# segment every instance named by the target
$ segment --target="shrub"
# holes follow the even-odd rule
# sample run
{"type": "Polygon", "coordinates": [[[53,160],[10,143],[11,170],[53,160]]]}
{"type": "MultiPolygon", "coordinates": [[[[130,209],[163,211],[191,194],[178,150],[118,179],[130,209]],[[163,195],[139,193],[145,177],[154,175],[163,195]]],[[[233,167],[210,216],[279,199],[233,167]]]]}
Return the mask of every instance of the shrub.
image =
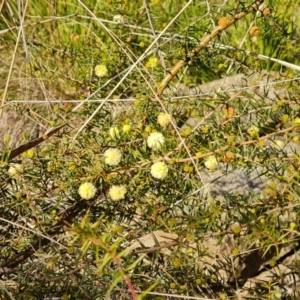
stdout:
{"type": "Polygon", "coordinates": [[[198,3],[191,1],[130,1],[112,2],[71,0],[42,3],[35,0],[18,6],[14,1],[6,1],[2,7],[0,39],[8,50],[2,53],[2,118],[4,126],[0,131],[3,138],[0,170],[1,204],[1,254],[0,269],[2,297],[24,299],[168,299],[184,297],[226,299],[233,297],[275,299],[298,297],[299,257],[299,154],[299,93],[297,73],[299,69],[299,22],[296,18],[298,7],[292,2],[269,1],[268,6],[263,0],[238,2],[207,1],[198,3]]]}

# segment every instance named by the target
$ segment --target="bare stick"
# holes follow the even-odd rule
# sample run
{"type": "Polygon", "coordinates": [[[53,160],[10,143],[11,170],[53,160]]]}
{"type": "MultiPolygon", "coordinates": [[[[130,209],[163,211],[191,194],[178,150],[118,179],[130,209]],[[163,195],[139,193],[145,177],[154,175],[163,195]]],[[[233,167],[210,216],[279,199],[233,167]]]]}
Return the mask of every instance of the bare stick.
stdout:
{"type": "Polygon", "coordinates": [[[183,60],[178,61],[176,65],[172,69],[166,77],[164,78],[159,87],[157,95],[160,96],[163,92],[169,83],[178,73],[181,69],[187,65],[192,59],[198,55],[200,51],[204,49],[213,39],[229,27],[244,17],[251,12],[257,10],[264,0],[257,0],[243,11],[231,18],[228,18],[227,22],[221,26],[214,28],[212,32],[206,36],[198,43],[194,49],[190,51],[189,55],[183,60]]]}

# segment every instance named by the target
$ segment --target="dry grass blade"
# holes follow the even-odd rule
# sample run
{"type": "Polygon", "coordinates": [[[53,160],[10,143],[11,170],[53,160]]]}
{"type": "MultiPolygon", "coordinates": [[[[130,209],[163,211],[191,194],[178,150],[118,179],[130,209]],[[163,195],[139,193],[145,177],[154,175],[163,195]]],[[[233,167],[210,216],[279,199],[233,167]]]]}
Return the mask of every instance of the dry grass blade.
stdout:
{"type": "Polygon", "coordinates": [[[13,52],[13,57],[12,57],[8,75],[6,81],[5,88],[3,94],[1,103],[0,108],[0,118],[1,118],[3,110],[9,87],[9,83],[11,78],[13,68],[15,59],[16,58],[17,50],[19,46],[20,40],[22,36],[24,19],[25,19],[26,13],[25,13],[27,9],[29,1],[25,1],[25,5],[22,17],[21,18],[21,25],[19,29],[17,39],[15,44],[15,48],[13,52]]]}

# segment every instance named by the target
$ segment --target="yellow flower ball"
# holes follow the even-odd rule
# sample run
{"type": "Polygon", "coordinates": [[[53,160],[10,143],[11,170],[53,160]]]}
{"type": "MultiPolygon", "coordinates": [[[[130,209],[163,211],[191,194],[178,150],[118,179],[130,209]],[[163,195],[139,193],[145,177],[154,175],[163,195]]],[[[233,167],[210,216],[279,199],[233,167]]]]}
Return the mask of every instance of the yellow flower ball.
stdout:
{"type": "Polygon", "coordinates": [[[27,157],[34,157],[35,155],[35,150],[34,149],[30,149],[28,150],[27,151],[27,157]]]}
{"type": "Polygon", "coordinates": [[[133,104],[133,105],[137,107],[141,104],[141,100],[138,100],[138,99],[134,101],[133,104]]]}
{"type": "Polygon", "coordinates": [[[114,166],[118,165],[120,163],[122,156],[122,154],[120,150],[116,148],[109,148],[111,149],[107,149],[104,153],[104,156],[105,162],[107,165],[114,166]]]}
{"type": "Polygon", "coordinates": [[[104,77],[108,74],[108,70],[106,66],[102,64],[98,65],[97,65],[94,70],[95,70],[95,75],[100,78],[100,77],[104,77]]]}
{"type": "Polygon", "coordinates": [[[131,130],[131,125],[129,124],[125,124],[123,127],[123,132],[125,133],[129,133],[131,130]]]}
{"type": "Polygon", "coordinates": [[[172,116],[169,114],[163,113],[161,113],[158,115],[157,122],[160,126],[164,128],[168,126],[170,123],[171,125],[172,116]]]}
{"type": "Polygon", "coordinates": [[[235,136],[228,136],[227,139],[228,144],[231,144],[235,142],[236,138],[235,136]]]}
{"type": "Polygon", "coordinates": [[[114,201],[118,201],[125,198],[126,193],[127,191],[126,187],[122,185],[120,186],[115,185],[110,188],[108,193],[110,198],[114,201]]]}
{"type": "Polygon", "coordinates": [[[173,266],[177,267],[181,265],[182,261],[177,257],[174,257],[172,260],[172,262],[173,266]]]}
{"type": "Polygon", "coordinates": [[[258,143],[258,145],[261,149],[262,148],[266,147],[266,142],[264,140],[260,140],[258,143]]]}
{"type": "Polygon", "coordinates": [[[285,114],[284,114],[281,119],[283,123],[287,123],[289,119],[289,115],[285,114]]]}
{"type": "Polygon", "coordinates": [[[159,179],[163,179],[167,176],[168,172],[168,168],[166,164],[163,162],[155,162],[151,167],[151,174],[154,178],[159,179]]]}
{"type": "Polygon", "coordinates": [[[259,131],[260,131],[258,127],[254,125],[252,125],[248,130],[249,135],[253,138],[258,138],[259,136],[259,131]]]}
{"type": "Polygon", "coordinates": [[[239,234],[241,230],[241,229],[240,225],[234,224],[236,225],[231,226],[233,227],[231,228],[234,234],[239,234]]]}
{"type": "Polygon", "coordinates": [[[238,248],[234,248],[233,250],[232,248],[232,254],[235,256],[239,254],[240,252],[238,248]]]}
{"type": "Polygon", "coordinates": [[[145,66],[147,68],[153,68],[157,66],[159,62],[158,58],[152,57],[151,56],[145,66]]]}
{"type": "Polygon", "coordinates": [[[293,122],[294,125],[299,125],[300,123],[300,118],[295,118],[293,122]]]}
{"type": "Polygon", "coordinates": [[[192,132],[191,128],[187,128],[180,133],[182,137],[188,137],[192,132]]]}
{"type": "Polygon", "coordinates": [[[291,222],[290,225],[290,229],[293,230],[295,229],[296,225],[296,223],[295,222],[291,222]]]}
{"type": "Polygon", "coordinates": [[[145,128],[145,132],[146,132],[150,133],[152,130],[153,129],[149,126],[146,126],[145,128]]]}
{"type": "Polygon", "coordinates": [[[207,134],[209,132],[209,128],[205,126],[204,125],[201,129],[202,133],[207,134]]]}
{"type": "Polygon", "coordinates": [[[204,154],[200,151],[199,150],[196,154],[196,157],[199,158],[204,154]]]}
{"type": "Polygon", "coordinates": [[[11,137],[9,135],[5,135],[4,137],[4,141],[5,143],[9,143],[11,141],[11,137]]]}
{"type": "Polygon", "coordinates": [[[190,168],[188,167],[190,166],[186,164],[186,166],[185,164],[183,168],[184,172],[189,173],[190,168]]]}
{"type": "Polygon", "coordinates": [[[169,285],[171,289],[175,289],[176,288],[176,284],[172,282],[173,283],[169,283],[171,284],[169,285]]]}
{"type": "Polygon", "coordinates": [[[159,132],[155,132],[150,134],[147,140],[147,143],[148,147],[154,150],[159,150],[161,147],[165,142],[164,136],[160,133],[159,132]]]}
{"type": "Polygon", "coordinates": [[[119,225],[114,225],[112,228],[112,232],[117,233],[122,233],[124,231],[124,227],[119,225]]]}
{"type": "Polygon", "coordinates": [[[81,184],[78,190],[78,192],[81,197],[82,198],[86,200],[92,199],[95,195],[97,190],[96,191],[96,187],[93,184],[89,182],[86,182],[81,184]]]}

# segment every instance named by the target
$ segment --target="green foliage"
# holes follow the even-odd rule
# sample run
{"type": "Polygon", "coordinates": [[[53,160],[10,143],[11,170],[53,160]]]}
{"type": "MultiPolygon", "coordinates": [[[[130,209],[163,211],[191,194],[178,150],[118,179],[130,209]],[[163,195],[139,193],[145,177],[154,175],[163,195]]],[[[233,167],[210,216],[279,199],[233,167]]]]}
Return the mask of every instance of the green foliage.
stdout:
{"type": "Polygon", "coordinates": [[[228,299],[240,291],[245,298],[278,299],[282,297],[297,297],[299,286],[284,290],[290,275],[299,278],[299,212],[299,92],[297,72],[299,68],[299,20],[294,19],[298,6],[292,0],[287,7],[285,1],[270,1],[224,30],[195,57],[189,59],[191,52],[221,21],[226,22],[251,5],[251,1],[207,1],[202,3],[181,1],[72,1],[30,1],[27,8],[9,0],[3,4],[0,22],[0,39],[8,50],[2,55],[1,92],[5,104],[38,125],[40,140],[36,140],[33,131],[10,137],[12,131],[4,133],[0,170],[0,203],[1,246],[0,255],[1,297],[20,299],[172,299],[172,295],[228,299]],[[180,59],[184,62],[162,95],[157,92],[160,84],[180,59]],[[259,187],[241,187],[240,178],[254,175],[262,182],[259,187]],[[227,80],[225,84],[216,81],[213,86],[199,85],[216,79],[227,80]],[[62,126],[55,134],[45,130],[62,126]],[[245,79],[236,79],[241,72],[245,79]],[[20,27],[23,12],[26,17],[20,27]],[[265,274],[268,279],[258,277],[265,274]]]}

